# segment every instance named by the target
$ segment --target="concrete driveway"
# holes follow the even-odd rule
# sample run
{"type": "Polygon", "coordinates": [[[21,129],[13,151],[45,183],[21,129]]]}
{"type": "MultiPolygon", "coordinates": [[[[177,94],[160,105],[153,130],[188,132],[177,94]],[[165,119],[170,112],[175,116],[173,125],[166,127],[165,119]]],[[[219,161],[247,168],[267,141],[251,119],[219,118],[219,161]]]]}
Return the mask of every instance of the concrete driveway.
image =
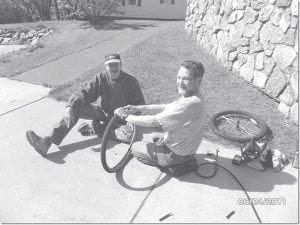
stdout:
{"type": "MultiPolygon", "coordinates": [[[[226,172],[220,168],[215,178],[209,179],[199,178],[194,172],[178,178],[170,177],[156,169],[142,164],[135,159],[131,160],[124,169],[115,174],[109,174],[103,170],[100,159],[100,145],[101,141],[94,137],[83,137],[78,134],[75,127],[66,138],[60,147],[52,146],[46,159],[37,154],[27,142],[25,136],[26,130],[31,129],[42,135],[46,135],[51,127],[57,122],[63,114],[65,104],[46,97],[47,89],[41,91],[42,87],[33,85],[23,89],[23,93],[37,89],[38,94],[34,97],[24,94],[24,106],[20,105],[14,110],[10,109],[0,115],[0,190],[0,223],[156,223],[160,223],[159,219],[171,212],[171,216],[162,221],[166,223],[258,223],[257,219],[252,208],[247,202],[246,196],[234,179],[226,172]]],[[[199,163],[214,160],[206,155],[207,150],[214,151],[218,148],[220,157],[219,164],[227,168],[238,178],[254,201],[257,212],[263,223],[298,223],[298,170],[288,166],[278,174],[270,169],[264,172],[260,172],[244,166],[235,166],[231,164],[231,159],[238,150],[216,145],[205,139],[199,147],[197,158],[199,163]]],[[[211,173],[213,168],[203,167],[201,173],[211,173]]],[[[14,86],[11,84],[12,91],[14,86]]]]}

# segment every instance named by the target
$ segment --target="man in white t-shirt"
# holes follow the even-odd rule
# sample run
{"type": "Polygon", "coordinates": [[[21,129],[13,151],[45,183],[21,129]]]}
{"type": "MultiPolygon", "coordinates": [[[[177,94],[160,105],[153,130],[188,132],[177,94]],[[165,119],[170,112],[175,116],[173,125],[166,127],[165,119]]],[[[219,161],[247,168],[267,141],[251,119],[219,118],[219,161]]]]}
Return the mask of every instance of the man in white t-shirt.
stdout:
{"type": "Polygon", "coordinates": [[[144,127],[158,128],[164,132],[160,135],[154,135],[153,142],[147,142],[139,141],[134,143],[132,147],[132,152],[135,157],[146,164],[165,169],[175,176],[179,176],[196,168],[198,163],[193,156],[196,152],[202,140],[207,113],[206,105],[199,89],[204,73],[204,67],[200,62],[190,61],[186,61],[182,63],[177,75],[177,86],[180,97],[169,104],[157,105],[127,106],[116,109],[114,112],[129,123],[144,127]],[[137,112],[141,112],[141,115],[132,115],[137,112]]]}

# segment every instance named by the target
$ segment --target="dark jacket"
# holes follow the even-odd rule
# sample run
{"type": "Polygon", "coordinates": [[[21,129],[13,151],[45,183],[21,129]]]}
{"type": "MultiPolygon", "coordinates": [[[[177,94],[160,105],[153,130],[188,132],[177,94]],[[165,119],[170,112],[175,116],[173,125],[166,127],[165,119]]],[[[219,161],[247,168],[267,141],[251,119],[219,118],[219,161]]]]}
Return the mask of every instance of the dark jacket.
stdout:
{"type": "Polygon", "coordinates": [[[117,108],[128,105],[144,105],[145,103],[144,97],[138,82],[136,78],[132,76],[121,70],[120,78],[112,81],[106,71],[101,72],[100,74],[95,76],[91,81],[84,84],[81,89],[75,92],[70,98],[68,102],[67,106],[75,107],[79,107],[83,104],[89,104],[97,101],[97,103],[106,113],[113,114],[114,110],[117,108]]]}

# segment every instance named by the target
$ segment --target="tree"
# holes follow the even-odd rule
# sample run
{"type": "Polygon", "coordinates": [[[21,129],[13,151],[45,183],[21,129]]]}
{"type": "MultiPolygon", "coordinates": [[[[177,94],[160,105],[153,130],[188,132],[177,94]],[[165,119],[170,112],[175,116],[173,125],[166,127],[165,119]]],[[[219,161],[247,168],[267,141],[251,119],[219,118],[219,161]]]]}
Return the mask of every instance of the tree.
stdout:
{"type": "Polygon", "coordinates": [[[36,9],[38,14],[40,18],[40,19],[45,20],[51,20],[51,8],[52,0],[31,0],[32,3],[36,9]]]}
{"type": "Polygon", "coordinates": [[[61,0],[62,7],[61,8],[66,17],[70,19],[85,19],[93,23],[98,22],[101,17],[104,16],[110,15],[113,13],[118,12],[118,8],[120,4],[120,0],[61,0]]]}
{"type": "Polygon", "coordinates": [[[60,14],[58,6],[57,0],[53,0],[55,9],[56,16],[57,20],[58,20],[62,19],[60,18],[60,14]]]}

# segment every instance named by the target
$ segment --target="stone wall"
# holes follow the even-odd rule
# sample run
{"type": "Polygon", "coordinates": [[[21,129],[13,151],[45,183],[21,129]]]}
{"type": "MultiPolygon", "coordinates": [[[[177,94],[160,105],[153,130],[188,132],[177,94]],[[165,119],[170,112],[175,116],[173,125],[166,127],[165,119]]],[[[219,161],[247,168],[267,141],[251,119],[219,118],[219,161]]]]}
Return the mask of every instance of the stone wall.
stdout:
{"type": "Polygon", "coordinates": [[[215,56],[219,61],[230,70],[237,71],[241,77],[253,85],[257,87],[279,102],[278,109],[283,113],[285,117],[298,124],[298,34],[299,30],[298,25],[298,0],[192,0],[188,0],[185,28],[188,33],[195,38],[202,47],[215,56]]]}
{"type": "Polygon", "coordinates": [[[1,29],[0,27],[0,45],[23,44],[29,44],[33,42],[35,40],[46,36],[50,34],[51,34],[52,30],[50,27],[45,28],[41,27],[37,29],[23,29],[19,28],[14,30],[8,29],[1,29]]]}

